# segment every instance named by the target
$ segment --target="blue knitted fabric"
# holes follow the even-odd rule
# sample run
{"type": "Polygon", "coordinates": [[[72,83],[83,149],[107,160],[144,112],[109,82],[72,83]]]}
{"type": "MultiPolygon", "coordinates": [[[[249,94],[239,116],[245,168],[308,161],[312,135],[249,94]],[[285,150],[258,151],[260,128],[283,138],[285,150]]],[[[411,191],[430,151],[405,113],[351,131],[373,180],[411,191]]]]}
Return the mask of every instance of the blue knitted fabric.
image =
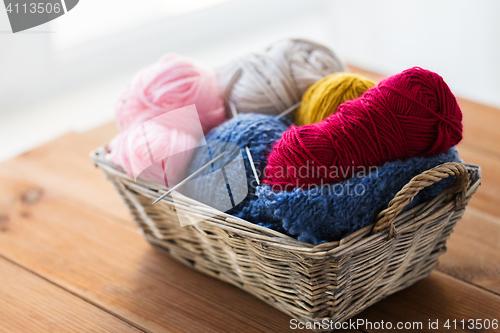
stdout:
{"type": "MultiPolygon", "coordinates": [[[[248,194],[242,202],[226,212],[235,216],[241,217],[243,211],[252,201],[256,199],[255,191],[257,185],[245,148],[248,147],[252,156],[259,178],[262,179],[263,172],[267,161],[267,156],[271,151],[274,144],[282,135],[290,124],[289,120],[279,120],[272,116],[261,114],[241,114],[227,121],[210,131],[205,138],[209,147],[218,142],[226,142],[233,143],[240,147],[245,167],[248,187],[248,194]]],[[[214,190],[215,186],[211,182],[206,182],[202,184],[196,184],[195,190],[202,195],[211,196],[210,202],[214,203],[221,202],[227,199],[228,192],[221,190],[214,190]]],[[[198,150],[194,155],[188,169],[188,174],[192,174],[207,162],[206,151],[198,150]]],[[[226,176],[230,183],[234,177],[229,169],[226,176]]],[[[199,175],[202,176],[214,171],[208,168],[199,175]]],[[[218,155],[212,149],[210,152],[212,158],[218,155]]],[[[212,182],[216,179],[210,179],[212,182]]],[[[190,186],[189,182],[186,187],[190,186]]]]}
{"type": "MultiPolygon", "coordinates": [[[[332,241],[337,241],[359,229],[374,222],[376,215],[385,208],[397,192],[415,176],[427,170],[446,162],[459,161],[458,153],[455,148],[451,148],[448,152],[426,158],[420,157],[391,162],[379,167],[377,171],[363,177],[356,176],[333,186],[326,185],[307,188],[303,190],[297,188],[289,192],[284,191],[276,192],[268,185],[259,186],[256,191],[258,199],[252,202],[251,206],[243,210],[240,217],[250,221],[285,233],[302,241],[317,244],[332,241]]],[[[455,180],[449,177],[421,191],[406,209],[413,207],[435,197],[455,180]]]]}

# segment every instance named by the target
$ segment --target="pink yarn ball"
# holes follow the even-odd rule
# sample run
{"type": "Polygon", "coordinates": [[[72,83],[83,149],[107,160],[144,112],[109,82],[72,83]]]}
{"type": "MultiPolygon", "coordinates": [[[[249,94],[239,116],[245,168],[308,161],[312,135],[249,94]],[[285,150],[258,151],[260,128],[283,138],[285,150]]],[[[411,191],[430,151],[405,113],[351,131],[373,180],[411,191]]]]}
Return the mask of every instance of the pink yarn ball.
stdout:
{"type": "Polygon", "coordinates": [[[145,180],[165,185],[166,187],[173,186],[183,179],[184,175],[185,167],[191,159],[193,150],[197,142],[195,138],[189,134],[176,129],[166,129],[162,126],[156,123],[153,139],[149,141],[152,154],[162,154],[174,149],[175,144],[178,148],[185,149],[185,153],[176,155],[175,163],[168,163],[166,158],[163,162],[148,163],[150,160],[149,151],[146,145],[141,144],[142,135],[142,131],[136,131],[130,129],[120,134],[111,141],[109,145],[110,152],[107,157],[115,164],[122,166],[129,175],[134,175],[134,169],[139,170],[143,170],[140,174],[139,178],[145,180]],[[132,143],[129,150],[128,143],[130,139],[132,143]],[[163,169],[168,167],[168,172],[163,169]]]}
{"type": "Polygon", "coordinates": [[[190,161],[195,147],[199,146],[203,133],[194,106],[189,106],[157,117],[148,121],[149,115],[145,114],[139,115],[136,121],[126,130],[114,138],[108,146],[107,158],[116,165],[120,166],[131,176],[171,187],[175,185],[184,178],[186,167],[190,161]]]}
{"type": "Polygon", "coordinates": [[[126,90],[122,95],[116,107],[116,119],[118,128],[122,132],[131,127],[139,115],[146,114],[146,120],[176,109],[193,104],[196,106],[203,130],[206,133],[226,120],[224,108],[223,93],[214,73],[210,70],[197,65],[190,60],[174,54],[169,54],[156,63],[140,71],[130,83],[126,90]]]}

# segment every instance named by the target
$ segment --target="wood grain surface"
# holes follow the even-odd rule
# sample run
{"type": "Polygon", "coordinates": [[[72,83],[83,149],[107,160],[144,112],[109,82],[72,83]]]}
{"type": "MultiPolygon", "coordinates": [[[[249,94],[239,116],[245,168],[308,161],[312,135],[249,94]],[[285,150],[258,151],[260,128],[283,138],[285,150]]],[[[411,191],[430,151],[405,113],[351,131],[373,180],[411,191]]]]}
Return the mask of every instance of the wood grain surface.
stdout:
{"type": "MultiPolygon", "coordinates": [[[[119,332],[137,331],[156,332],[290,332],[290,318],[243,291],[190,269],[151,247],[138,232],[123,202],[100,170],[96,169],[88,157],[89,151],[109,141],[117,133],[114,124],[108,124],[85,133],[70,133],[47,144],[0,164],[0,332],[52,332],[56,331],[119,332]]],[[[500,146],[500,134],[497,128],[500,123],[500,110],[468,101],[460,100],[465,126],[464,140],[459,146],[460,155],[465,161],[481,165],[483,172],[483,183],[471,201],[463,219],[459,222],[447,245],[448,251],[440,260],[440,265],[429,277],[369,308],[355,318],[374,321],[407,322],[423,322],[423,329],[412,331],[437,332],[428,328],[428,320],[444,323],[448,319],[500,319],[500,146]]],[[[380,79],[379,75],[351,68],[376,80],[380,79]]],[[[375,329],[363,328],[366,333],[375,329]]]]}
{"type": "Polygon", "coordinates": [[[127,332],[141,332],[118,318],[98,308],[26,270],[0,257],[0,332],[114,332],[118,333],[127,332]]]}

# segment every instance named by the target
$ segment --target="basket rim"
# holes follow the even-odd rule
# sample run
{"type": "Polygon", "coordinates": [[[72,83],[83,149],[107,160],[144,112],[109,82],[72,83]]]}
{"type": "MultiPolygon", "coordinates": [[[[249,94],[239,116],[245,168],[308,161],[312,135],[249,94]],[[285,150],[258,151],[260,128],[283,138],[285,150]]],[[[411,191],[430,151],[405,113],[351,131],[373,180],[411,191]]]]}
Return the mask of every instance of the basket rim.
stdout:
{"type": "MultiPolygon", "coordinates": [[[[223,212],[218,211],[217,215],[197,223],[210,223],[243,236],[251,237],[264,243],[305,253],[324,256],[326,254],[340,253],[354,244],[361,245],[361,243],[388,240],[388,228],[373,235],[372,230],[376,221],[346,236],[340,240],[316,245],[299,241],[292,237],[223,212]]],[[[109,151],[106,144],[95,149],[90,152],[90,157],[96,166],[120,178],[125,181],[151,193],[151,197],[154,198],[166,192],[167,188],[156,183],[140,179],[134,180],[122,167],[117,166],[104,156],[109,151]]],[[[404,229],[415,224],[413,219],[432,205],[444,202],[446,194],[442,193],[433,199],[398,215],[394,221],[394,225],[404,229]]],[[[471,174],[475,174],[469,182],[466,192],[467,197],[471,196],[477,189],[481,182],[482,176],[481,166],[469,163],[461,162],[471,174]]],[[[189,198],[185,197],[189,201],[196,203],[196,208],[203,208],[201,203],[189,198]]],[[[423,224],[429,217],[425,217],[418,224],[423,224]]],[[[170,199],[165,198],[168,202],[173,203],[170,199]]],[[[451,209],[452,203],[446,205],[451,209]]],[[[206,206],[213,211],[213,208],[206,206]]]]}

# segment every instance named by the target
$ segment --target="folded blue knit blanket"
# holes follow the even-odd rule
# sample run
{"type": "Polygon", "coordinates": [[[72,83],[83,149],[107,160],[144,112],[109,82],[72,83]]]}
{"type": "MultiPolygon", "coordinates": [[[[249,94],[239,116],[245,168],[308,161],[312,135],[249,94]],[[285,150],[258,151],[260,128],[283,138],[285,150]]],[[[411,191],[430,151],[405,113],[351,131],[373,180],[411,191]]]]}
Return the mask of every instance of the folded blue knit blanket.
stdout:
{"type": "MultiPolygon", "coordinates": [[[[256,190],[257,199],[250,202],[240,210],[235,215],[254,223],[285,233],[302,241],[316,244],[339,240],[359,229],[374,222],[375,218],[380,211],[386,208],[389,202],[401,188],[415,176],[427,170],[446,162],[460,161],[456,148],[451,148],[448,152],[430,157],[419,157],[387,163],[368,174],[363,176],[357,176],[336,184],[319,186],[307,189],[295,189],[291,191],[273,191],[269,185],[258,186],[256,190]]],[[[421,191],[406,209],[410,208],[435,197],[453,182],[454,178],[447,178],[421,191]]]]}

